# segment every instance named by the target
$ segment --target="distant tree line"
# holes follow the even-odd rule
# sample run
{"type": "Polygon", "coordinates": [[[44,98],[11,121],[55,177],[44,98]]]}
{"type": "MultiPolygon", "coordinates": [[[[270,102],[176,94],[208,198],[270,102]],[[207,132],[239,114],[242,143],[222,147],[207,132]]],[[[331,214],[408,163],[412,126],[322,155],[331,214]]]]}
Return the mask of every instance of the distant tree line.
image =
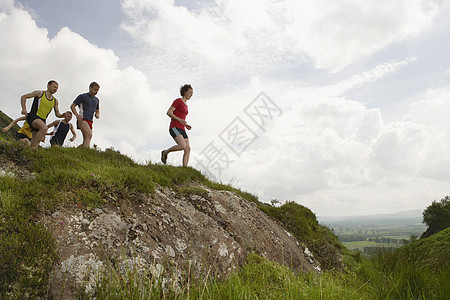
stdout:
{"type": "Polygon", "coordinates": [[[378,243],[400,243],[403,241],[400,239],[391,238],[381,237],[377,237],[373,238],[368,238],[368,241],[372,241],[378,243]]]}
{"type": "Polygon", "coordinates": [[[339,241],[342,242],[366,241],[378,243],[383,243],[392,244],[403,243],[402,239],[391,238],[387,237],[367,237],[360,235],[343,235],[339,236],[339,241]]]}
{"type": "Polygon", "coordinates": [[[364,236],[360,235],[347,234],[345,235],[339,235],[339,241],[344,242],[362,241],[366,241],[368,239],[364,236]]]}

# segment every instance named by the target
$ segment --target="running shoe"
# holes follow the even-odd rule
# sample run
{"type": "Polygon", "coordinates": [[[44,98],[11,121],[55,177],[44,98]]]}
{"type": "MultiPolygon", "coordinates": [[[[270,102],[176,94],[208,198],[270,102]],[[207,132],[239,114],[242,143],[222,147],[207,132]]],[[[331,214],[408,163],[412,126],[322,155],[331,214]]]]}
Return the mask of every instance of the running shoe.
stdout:
{"type": "Polygon", "coordinates": [[[168,154],[163,150],[161,153],[161,160],[163,164],[166,164],[168,154]]]}

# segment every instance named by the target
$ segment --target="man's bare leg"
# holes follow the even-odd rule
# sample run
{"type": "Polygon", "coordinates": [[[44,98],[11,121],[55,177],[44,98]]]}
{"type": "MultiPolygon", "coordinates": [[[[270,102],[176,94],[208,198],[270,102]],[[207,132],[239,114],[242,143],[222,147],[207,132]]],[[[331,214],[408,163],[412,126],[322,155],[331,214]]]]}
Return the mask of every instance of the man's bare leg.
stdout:
{"type": "Polygon", "coordinates": [[[46,131],[47,133],[48,128],[46,124],[40,119],[35,119],[32,123],[32,127],[36,128],[38,129],[37,133],[35,130],[32,134],[31,146],[32,148],[36,148],[38,147],[40,142],[42,141],[45,136],[46,131]]]}
{"type": "Polygon", "coordinates": [[[83,143],[78,146],[81,147],[90,148],[90,144],[92,137],[92,130],[89,126],[89,124],[85,121],[80,121],[82,122],[78,122],[78,126],[82,133],[83,137],[83,143]]]}

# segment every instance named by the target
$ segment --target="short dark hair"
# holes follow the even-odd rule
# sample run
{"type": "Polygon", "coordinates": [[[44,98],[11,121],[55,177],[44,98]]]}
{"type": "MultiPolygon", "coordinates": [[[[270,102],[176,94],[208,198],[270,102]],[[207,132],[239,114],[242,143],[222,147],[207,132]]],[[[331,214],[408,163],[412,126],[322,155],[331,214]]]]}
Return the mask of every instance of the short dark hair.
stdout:
{"type": "Polygon", "coordinates": [[[52,80],[48,81],[47,87],[48,86],[49,86],[53,84],[54,83],[58,84],[55,80],[52,80]]]}
{"type": "Polygon", "coordinates": [[[97,82],[93,81],[95,82],[91,82],[89,86],[89,88],[96,87],[100,87],[100,86],[97,82]]]}
{"type": "Polygon", "coordinates": [[[186,84],[180,87],[180,95],[183,96],[184,96],[186,92],[190,89],[192,89],[192,86],[190,84],[186,84]]]}

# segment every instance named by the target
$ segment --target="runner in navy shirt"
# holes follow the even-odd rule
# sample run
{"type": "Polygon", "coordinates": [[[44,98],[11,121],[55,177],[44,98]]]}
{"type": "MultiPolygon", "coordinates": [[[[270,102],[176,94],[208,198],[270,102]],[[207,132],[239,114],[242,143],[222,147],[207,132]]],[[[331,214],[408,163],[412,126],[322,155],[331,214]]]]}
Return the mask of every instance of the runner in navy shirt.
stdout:
{"type": "Polygon", "coordinates": [[[65,118],[62,120],[57,120],[48,125],[49,128],[54,127],[55,127],[52,138],[50,140],[50,144],[53,146],[57,145],[58,146],[63,146],[66,137],[69,130],[72,132],[72,138],[68,139],[72,142],[76,139],[76,133],[73,126],[70,122],[72,118],[72,112],[68,111],[65,114],[65,118]]]}
{"type": "Polygon", "coordinates": [[[100,115],[99,106],[99,99],[95,96],[98,92],[100,87],[98,83],[92,82],[89,87],[89,93],[80,94],[74,101],[71,106],[71,109],[77,119],[77,128],[82,131],[83,137],[83,143],[78,147],[84,147],[89,148],[92,137],[93,123],[93,115],[98,119],[100,115]],[[76,111],[76,106],[79,106],[79,112],[76,111]]]}

